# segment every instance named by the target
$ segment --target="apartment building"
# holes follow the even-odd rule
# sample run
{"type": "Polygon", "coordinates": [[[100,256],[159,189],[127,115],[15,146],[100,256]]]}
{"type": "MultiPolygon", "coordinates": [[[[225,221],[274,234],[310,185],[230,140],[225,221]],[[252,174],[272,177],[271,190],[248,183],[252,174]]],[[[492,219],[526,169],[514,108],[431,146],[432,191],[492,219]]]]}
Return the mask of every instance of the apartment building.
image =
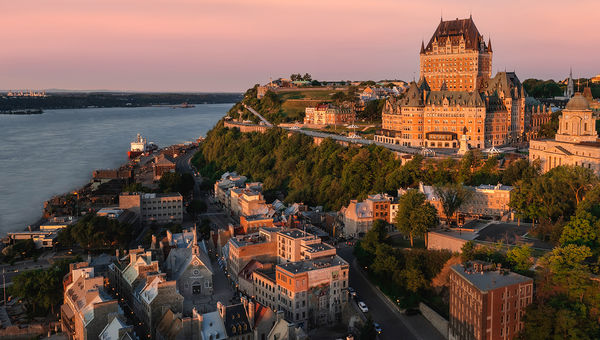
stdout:
{"type": "Polygon", "coordinates": [[[450,307],[449,340],[514,339],[523,326],[523,318],[527,306],[532,303],[533,295],[533,279],[500,268],[491,264],[479,261],[451,266],[450,281],[450,307]]]}
{"type": "Polygon", "coordinates": [[[260,228],[266,227],[267,228],[274,227],[274,221],[273,217],[262,215],[252,215],[248,216],[242,215],[240,218],[240,225],[245,233],[248,234],[258,232],[260,228]]]}
{"type": "Polygon", "coordinates": [[[214,191],[215,197],[223,206],[228,206],[229,196],[228,189],[237,188],[243,186],[247,179],[245,176],[238,175],[236,172],[227,172],[222,175],[220,180],[216,181],[214,185],[214,191]]]}
{"type": "Polygon", "coordinates": [[[240,271],[253,259],[263,262],[276,262],[277,258],[276,247],[276,232],[280,230],[279,228],[261,228],[258,233],[231,237],[228,243],[228,256],[226,260],[229,273],[231,273],[232,279],[237,282],[240,271]]]}
{"type": "Polygon", "coordinates": [[[183,220],[183,197],[178,193],[166,193],[162,194],[156,193],[122,193],[119,197],[119,208],[124,210],[128,209],[138,214],[142,223],[155,223],[159,224],[176,223],[181,223],[183,220]]]}
{"type": "Polygon", "coordinates": [[[303,327],[312,328],[341,321],[341,314],[342,308],[348,301],[347,293],[349,264],[338,256],[334,255],[311,260],[284,263],[276,266],[276,277],[278,309],[284,312],[286,319],[296,323],[303,327]]]}

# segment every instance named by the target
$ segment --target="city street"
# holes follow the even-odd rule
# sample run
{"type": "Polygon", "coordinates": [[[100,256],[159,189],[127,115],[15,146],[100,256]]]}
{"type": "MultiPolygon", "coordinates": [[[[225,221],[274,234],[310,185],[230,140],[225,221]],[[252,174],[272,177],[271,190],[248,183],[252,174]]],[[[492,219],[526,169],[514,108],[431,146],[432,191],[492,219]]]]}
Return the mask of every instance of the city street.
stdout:
{"type": "Polygon", "coordinates": [[[395,339],[442,340],[445,338],[421,315],[407,316],[388,306],[375,291],[375,289],[365,277],[359,273],[359,269],[353,264],[355,258],[352,252],[354,248],[347,246],[343,246],[337,249],[338,255],[345,259],[350,264],[349,285],[357,291],[359,301],[363,301],[368,306],[370,314],[374,322],[379,323],[384,331],[378,338],[383,340],[388,339],[395,339]]]}

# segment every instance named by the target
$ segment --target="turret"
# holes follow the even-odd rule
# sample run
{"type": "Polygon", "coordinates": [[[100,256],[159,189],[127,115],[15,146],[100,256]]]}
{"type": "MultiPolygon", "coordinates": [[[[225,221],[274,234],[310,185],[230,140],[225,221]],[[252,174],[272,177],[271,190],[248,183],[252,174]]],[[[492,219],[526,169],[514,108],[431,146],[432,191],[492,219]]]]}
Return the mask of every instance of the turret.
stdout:
{"type": "Polygon", "coordinates": [[[488,52],[492,52],[492,49],[491,38],[489,38],[488,43],[488,52]]]}
{"type": "Polygon", "coordinates": [[[424,54],[425,53],[424,42],[422,39],[421,51],[420,49],[420,54],[424,54]]]}

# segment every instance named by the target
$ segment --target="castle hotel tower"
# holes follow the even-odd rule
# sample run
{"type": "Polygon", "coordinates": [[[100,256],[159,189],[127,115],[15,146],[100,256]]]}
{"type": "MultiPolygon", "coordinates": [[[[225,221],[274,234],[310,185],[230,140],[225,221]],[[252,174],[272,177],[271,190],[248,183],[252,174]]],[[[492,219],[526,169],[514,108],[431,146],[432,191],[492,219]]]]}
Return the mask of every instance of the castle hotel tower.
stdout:
{"type": "Polygon", "coordinates": [[[492,49],[490,40],[486,43],[471,17],[464,19],[458,19],[440,22],[426,46],[422,41],[420,52],[420,78],[418,82],[411,82],[407,90],[402,97],[390,97],[385,103],[382,114],[382,129],[374,136],[377,142],[421,148],[450,149],[458,149],[463,139],[463,149],[508,145],[520,142],[533,135],[532,128],[550,119],[550,109],[539,107],[539,103],[526,105],[526,93],[522,84],[514,72],[498,72],[492,79],[492,49]],[[536,119],[532,121],[532,112],[536,112],[536,119]]]}
{"type": "Polygon", "coordinates": [[[420,56],[420,79],[426,79],[432,91],[442,90],[445,84],[446,89],[450,91],[474,91],[481,87],[484,80],[491,78],[492,58],[491,40],[486,44],[471,17],[467,19],[459,19],[440,22],[435,32],[426,47],[422,41],[420,56]]]}

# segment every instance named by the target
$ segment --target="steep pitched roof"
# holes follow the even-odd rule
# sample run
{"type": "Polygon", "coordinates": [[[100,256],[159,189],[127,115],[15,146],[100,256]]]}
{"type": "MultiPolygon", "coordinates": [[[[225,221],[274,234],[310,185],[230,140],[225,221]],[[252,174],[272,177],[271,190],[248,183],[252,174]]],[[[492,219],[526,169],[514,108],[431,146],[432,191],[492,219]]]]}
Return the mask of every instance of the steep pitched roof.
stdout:
{"type": "Polygon", "coordinates": [[[252,333],[252,329],[248,319],[244,307],[241,303],[225,307],[225,311],[223,319],[225,325],[225,329],[229,337],[237,336],[243,334],[252,333]]]}
{"type": "Polygon", "coordinates": [[[433,51],[434,40],[443,45],[449,40],[452,45],[458,45],[463,38],[465,42],[465,48],[479,50],[480,43],[484,43],[483,37],[479,32],[471,17],[467,19],[458,19],[446,21],[441,21],[429,42],[425,48],[425,52],[433,51]]]}

